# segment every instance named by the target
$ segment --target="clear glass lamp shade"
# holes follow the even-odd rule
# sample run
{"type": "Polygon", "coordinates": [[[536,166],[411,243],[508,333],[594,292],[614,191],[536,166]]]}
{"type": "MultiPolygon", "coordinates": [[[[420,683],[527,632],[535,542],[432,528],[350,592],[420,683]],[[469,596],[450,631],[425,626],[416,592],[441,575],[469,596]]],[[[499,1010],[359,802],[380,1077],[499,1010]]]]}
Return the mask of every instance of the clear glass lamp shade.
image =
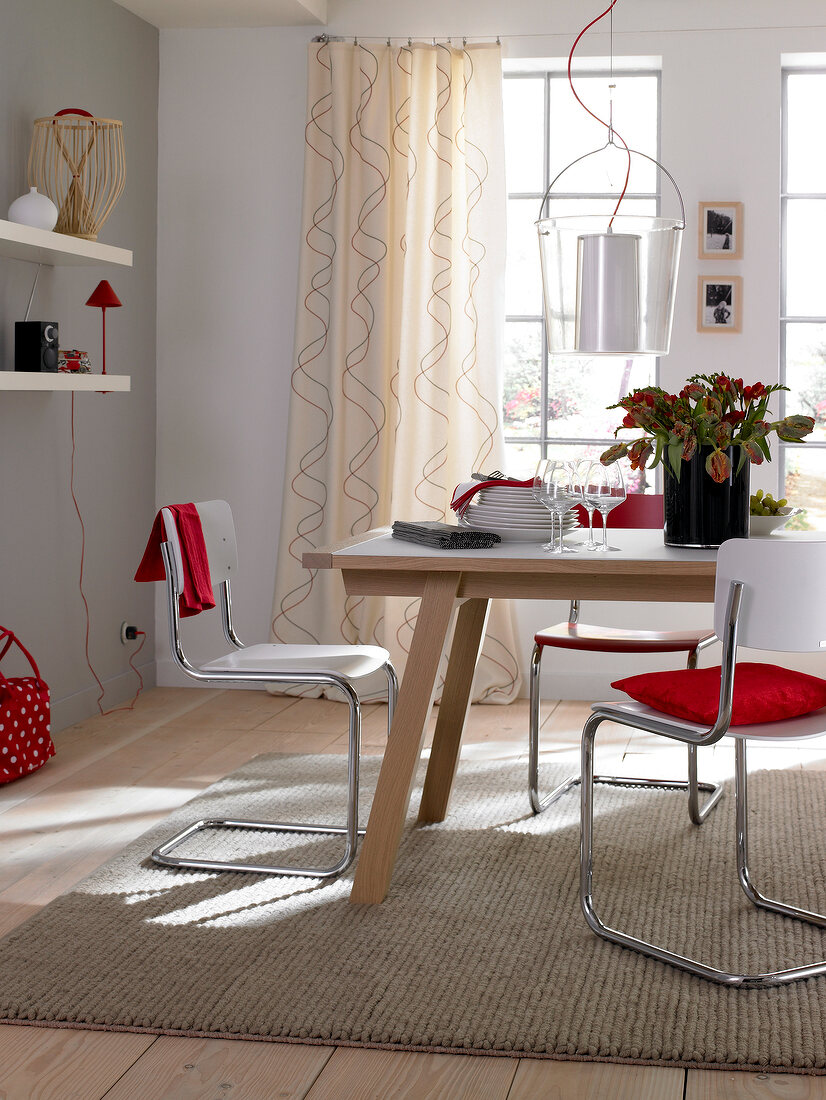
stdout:
{"type": "Polygon", "coordinates": [[[597,215],[541,219],[536,223],[539,236],[545,315],[550,354],[617,355],[665,355],[669,350],[678,267],[684,222],[671,219],[623,215],[597,215]]]}

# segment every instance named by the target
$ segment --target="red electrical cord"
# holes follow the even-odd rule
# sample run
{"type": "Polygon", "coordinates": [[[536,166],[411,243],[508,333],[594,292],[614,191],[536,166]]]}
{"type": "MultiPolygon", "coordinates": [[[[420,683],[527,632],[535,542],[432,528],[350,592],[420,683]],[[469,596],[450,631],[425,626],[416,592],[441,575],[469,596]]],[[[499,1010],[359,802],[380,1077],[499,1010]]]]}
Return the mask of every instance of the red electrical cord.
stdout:
{"type": "MultiPolygon", "coordinates": [[[[610,6],[603,12],[584,27],[575,40],[569,53],[567,71],[568,79],[572,94],[583,109],[593,118],[609,131],[609,142],[611,135],[616,136],[626,152],[628,160],[625,179],[622,191],[613,212],[609,228],[627,191],[629,183],[631,166],[631,153],[627,144],[620,134],[613,128],[613,119],[607,122],[587,107],[575,90],[572,75],[572,64],[574,53],[580,41],[590,28],[612,12],[619,0],[612,0],[610,6]]],[[[612,64],[613,62],[613,45],[612,47],[612,64]]]]}
{"type": "Polygon", "coordinates": [[[70,473],[70,491],[81,530],[81,549],[79,575],[79,588],[85,611],[85,654],[88,667],[100,690],[96,701],[100,715],[108,715],[121,710],[133,710],[139,696],[144,686],[142,675],[133,662],[142,649],[146,639],[146,632],[137,630],[137,635],[142,635],[142,641],[130,657],[128,663],[138,677],[139,685],[135,695],[129,704],[105,710],[102,707],[101,702],[105,694],[105,689],[91,662],[89,652],[90,620],[89,606],[83,588],[83,581],[85,554],[85,527],[74,489],[74,478],[76,443],[75,438],[74,399],[75,395],[73,390],[71,396],[71,450],[70,473]]]}

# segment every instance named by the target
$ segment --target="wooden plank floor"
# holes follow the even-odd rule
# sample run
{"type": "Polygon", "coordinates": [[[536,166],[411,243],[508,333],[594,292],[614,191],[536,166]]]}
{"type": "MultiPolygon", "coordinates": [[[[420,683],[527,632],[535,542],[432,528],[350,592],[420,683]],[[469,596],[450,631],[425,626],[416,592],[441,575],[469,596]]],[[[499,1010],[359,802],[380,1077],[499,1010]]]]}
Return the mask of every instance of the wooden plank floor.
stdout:
{"type": "MultiPolygon", "coordinates": [[[[135,1097],[157,1100],[275,1100],[386,1100],[706,1100],[826,1100],[825,1078],[448,1055],[167,1037],[0,1025],[0,1100],[130,1100],[135,1097]]],[[[156,688],[140,700],[137,709],[83,722],[56,736],[58,755],[36,774],[0,789],[0,935],[5,933],[91,871],[180,804],[257,753],[267,751],[345,752],[344,709],[336,703],[269,696],[265,693],[156,688]]],[[[507,707],[472,707],[463,752],[467,758],[526,758],[527,703],[507,707]]],[[[684,776],[686,750],[606,725],[600,738],[598,769],[605,771],[623,761],[626,774],[684,776]]],[[[579,738],[587,703],[543,702],[544,758],[578,767],[579,738]]],[[[753,766],[826,767],[825,748],[763,747],[753,766]]],[[[382,752],[386,709],[375,705],[364,708],[364,753],[382,752]]],[[[700,755],[703,778],[721,778],[732,774],[731,746],[721,745],[700,755]]]]}

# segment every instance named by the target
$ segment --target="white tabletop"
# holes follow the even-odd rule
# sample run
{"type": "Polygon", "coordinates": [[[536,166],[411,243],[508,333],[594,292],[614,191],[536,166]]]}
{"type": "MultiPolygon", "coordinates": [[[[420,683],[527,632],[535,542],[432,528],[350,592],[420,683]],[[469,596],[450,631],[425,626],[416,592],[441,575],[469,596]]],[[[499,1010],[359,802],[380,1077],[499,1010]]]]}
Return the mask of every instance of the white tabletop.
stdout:
{"type": "Polygon", "coordinates": [[[369,533],[357,544],[333,551],[332,557],[337,567],[344,567],[359,558],[409,558],[442,560],[457,559],[485,562],[502,561],[526,561],[549,562],[564,560],[566,564],[581,560],[598,566],[600,562],[640,561],[657,562],[701,562],[716,561],[716,549],[689,549],[670,547],[664,544],[662,530],[613,529],[608,526],[609,544],[618,547],[616,551],[606,553],[585,551],[583,544],[588,534],[582,529],[565,536],[565,545],[579,548],[580,554],[559,556],[544,551],[540,543],[502,542],[487,550],[439,550],[392,537],[387,529],[369,533]]]}

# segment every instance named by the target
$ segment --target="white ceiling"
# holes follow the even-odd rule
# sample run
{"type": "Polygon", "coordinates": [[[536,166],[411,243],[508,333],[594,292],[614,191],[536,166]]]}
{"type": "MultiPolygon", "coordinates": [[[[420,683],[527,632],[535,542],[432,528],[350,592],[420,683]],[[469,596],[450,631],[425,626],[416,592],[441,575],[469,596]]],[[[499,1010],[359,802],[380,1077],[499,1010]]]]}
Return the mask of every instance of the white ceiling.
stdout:
{"type": "Polygon", "coordinates": [[[327,20],[327,0],[114,0],[119,4],[158,28],[220,28],[276,26],[325,25],[327,20]]]}

